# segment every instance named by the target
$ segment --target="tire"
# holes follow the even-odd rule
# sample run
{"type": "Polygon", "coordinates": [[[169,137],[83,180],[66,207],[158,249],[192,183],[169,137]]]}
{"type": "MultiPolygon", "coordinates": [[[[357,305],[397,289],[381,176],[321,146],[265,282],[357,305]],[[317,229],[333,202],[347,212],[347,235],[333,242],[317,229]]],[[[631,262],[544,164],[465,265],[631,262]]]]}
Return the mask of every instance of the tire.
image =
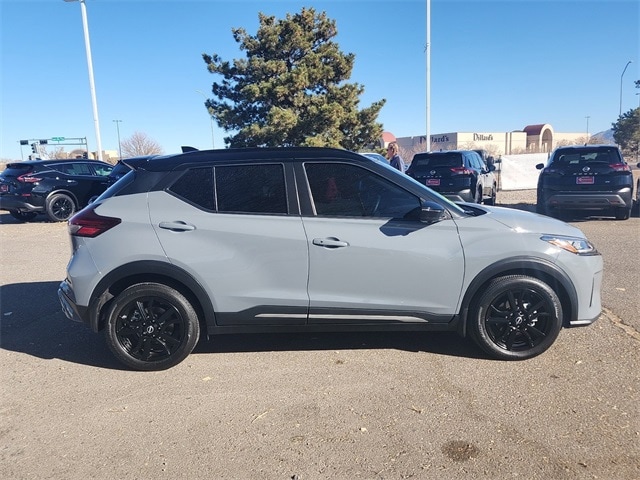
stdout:
{"type": "Polygon", "coordinates": [[[483,197],[482,190],[482,186],[481,184],[477,184],[475,193],[474,202],[478,204],[482,204],[483,197]]]}
{"type": "Polygon", "coordinates": [[[37,212],[21,212],[16,210],[12,210],[8,213],[15,219],[22,222],[28,222],[32,220],[37,216],[37,212]]]}
{"type": "Polygon", "coordinates": [[[187,298],[175,289],[163,284],[153,283],[143,283],[130,286],[114,299],[107,312],[105,333],[108,346],[118,360],[132,369],[146,371],[167,369],[176,365],[185,359],[192,351],[198,341],[200,332],[198,316],[192,305],[187,298]]]}
{"type": "Polygon", "coordinates": [[[491,197],[484,201],[485,205],[495,206],[497,202],[497,190],[495,185],[493,185],[491,193],[491,197]]]}
{"type": "Polygon", "coordinates": [[[561,303],[557,295],[549,285],[539,279],[522,275],[513,275],[497,278],[491,281],[473,304],[469,316],[470,330],[477,345],[494,358],[506,360],[522,360],[534,357],[546,351],[553,343],[561,330],[563,313],[561,303]]]}
{"type": "Polygon", "coordinates": [[[621,208],[616,208],[615,213],[615,219],[618,220],[626,220],[630,218],[631,212],[631,208],[623,207],[621,208]]]}
{"type": "Polygon", "coordinates": [[[46,213],[50,221],[55,222],[61,222],[66,221],[74,215],[76,211],[76,206],[73,200],[69,195],[62,193],[54,193],[47,198],[46,203],[46,213]]]}
{"type": "Polygon", "coordinates": [[[543,215],[548,215],[547,209],[542,195],[538,192],[536,202],[536,213],[543,215]]]}

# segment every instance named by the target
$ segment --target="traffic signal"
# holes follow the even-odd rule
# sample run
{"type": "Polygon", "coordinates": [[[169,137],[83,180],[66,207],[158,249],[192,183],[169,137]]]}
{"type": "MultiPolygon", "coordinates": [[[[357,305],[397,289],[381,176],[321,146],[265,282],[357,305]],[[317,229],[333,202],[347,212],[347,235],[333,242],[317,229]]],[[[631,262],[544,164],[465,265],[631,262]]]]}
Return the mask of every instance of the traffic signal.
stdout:
{"type": "Polygon", "coordinates": [[[32,152],[34,153],[38,153],[38,150],[37,143],[33,143],[31,144],[32,152]]]}
{"type": "Polygon", "coordinates": [[[83,160],[84,159],[88,159],[88,151],[84,151],[82,155],[83,160]]]}

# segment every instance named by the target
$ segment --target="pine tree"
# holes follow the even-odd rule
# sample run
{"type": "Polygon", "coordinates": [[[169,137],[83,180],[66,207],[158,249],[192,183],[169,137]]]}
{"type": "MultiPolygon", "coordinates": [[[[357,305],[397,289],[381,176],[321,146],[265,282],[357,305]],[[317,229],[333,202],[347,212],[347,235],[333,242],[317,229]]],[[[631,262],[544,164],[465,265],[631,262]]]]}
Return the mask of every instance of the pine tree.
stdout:
{"type": "Polygon", "coordinates": [[[224,61],[216,54],[202,56],[210,73],[222,75],[222,80],[212,84],[213,97],[205,103],[216,122],[231,136],[225,137],[225,144],[231,147],[270,146],[329,146],[358,150],[377,142],[382,132],[382,125],[376,122],[379,111],[385,103],[384,99],[358,111],[359,97],[364,91],[364,87],[356,83],[348,83],[356,55],[342,53],[334,39],[338,33],[335,21],[328,18],[324,12],[318,13],[312,8],[303,8],[300,13],[286,15],[284,21],[259,13],[259,29],[254,37],[241,28],[232,29],[235,40],[247,58],[224,61]]]}

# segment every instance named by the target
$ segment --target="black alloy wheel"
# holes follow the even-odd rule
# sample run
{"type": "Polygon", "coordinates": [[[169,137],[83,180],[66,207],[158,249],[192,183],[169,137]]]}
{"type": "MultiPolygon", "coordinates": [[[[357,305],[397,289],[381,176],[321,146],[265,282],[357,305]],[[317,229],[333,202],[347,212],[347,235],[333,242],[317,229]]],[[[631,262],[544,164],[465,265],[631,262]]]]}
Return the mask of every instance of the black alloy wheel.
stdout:
{"type": "Polygon", "coordinates": [[[539,279],[522,275],[513,275],[493,279],[475,304],[470,318],[472,334],[480,347],[495,358],[510,360],[521,360],[536,356],[548,349],[556,339],[562,326],[562,307],[559,298],[551,287],[539,279]]]}
{"type": "Polygon", "coordinates": [[[47,198],[46,203],[46,212],[50,221],[55,222],[59,222],[66,221],[74,215],[76,211],[76,206],[73,200],[69,195],[62,193],[55,193],[47,198]]]}
{"type": "Polygon", "coordinates": [[[118,295],[111,305],[107,314],[106,335],[108,345],[116,357],[126,365],[137,370],[160,370],[169,368],[181,362],[191,353],[199,338],[199,326],[198,317],[192,305],[180,292],[166,285],[154,283],[144,283],[131,286],[118,295]]]}

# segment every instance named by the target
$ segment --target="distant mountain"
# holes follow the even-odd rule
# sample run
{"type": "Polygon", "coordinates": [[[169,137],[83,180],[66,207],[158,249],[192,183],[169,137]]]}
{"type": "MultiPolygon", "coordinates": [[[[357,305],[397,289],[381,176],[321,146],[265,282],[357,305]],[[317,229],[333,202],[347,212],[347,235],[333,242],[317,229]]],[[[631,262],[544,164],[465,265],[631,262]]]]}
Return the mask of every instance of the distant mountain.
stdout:
{"type": "Polygon", "coordinates": [[[594,134],[590,137],[594,138],[596,138],[602,143],[607,143],[614,144],[615,142],[612,129],[611,129],[594,134]]]}

